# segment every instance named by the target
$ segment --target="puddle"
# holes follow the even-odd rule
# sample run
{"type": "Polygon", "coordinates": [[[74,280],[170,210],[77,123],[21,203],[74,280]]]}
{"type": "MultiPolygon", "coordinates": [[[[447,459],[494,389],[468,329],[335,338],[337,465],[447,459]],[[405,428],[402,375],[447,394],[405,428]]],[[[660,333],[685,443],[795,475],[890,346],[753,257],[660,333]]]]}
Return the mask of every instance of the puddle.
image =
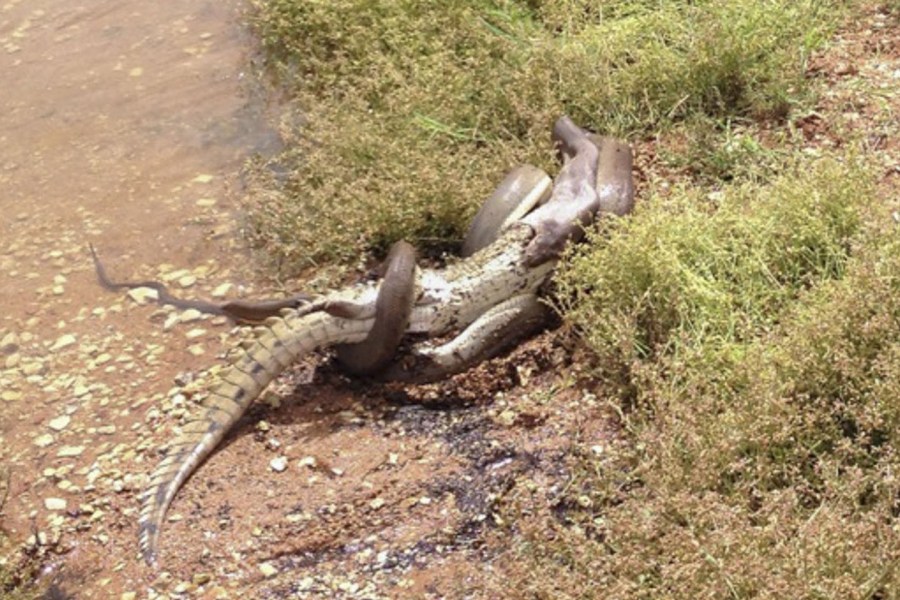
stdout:
{"type": "MultiPolygon", "coordinates": [[[[0,104],[0,231],[3,239],[25,235],[38,225],[35,220],[51,219],[57,225],[85,225],[89,232],[104,237],[104,246],[134,247],[149,239],[165,248],[171,227],[178,229],[179,215],[195,209],[197,195],[222,195],[221,181],[237,172],[243,160],[255,151],[272,149],[277,136],[263,123],[261,106],[248,100],[247,50],[250,46],[249,34],[240,27],[242,2],[190,0],[144,3],[117,1],[81,3],[68,0],[11,0],[0,9],[0,70],[4,83],[0,104]],[[200,173],[216,178],[205,190],[189,183],[200,173]]],[[[180,246],[180,235],[170,240],[180,246]]],[[[143,256],[159,258],[158,251],[143,256]]]]}
{"type": "MultiPolygon", "coordinates": [[[[0,106],[0,302],[11,309],[0,320],[17,322],[35,310],[35,290],[59,274],[88,267],[87,242],[97,245],[106,261],[114,260],[114,272],[129,276],[141,265],[167,263],[190,266],[214,255],[226,254],[235,220],[230,214],[237,173],[246,158],[256,152],[268,153],[278,146],[277,134],[266,125],[264,100],[247,72],[252,41],[242,22],[243,1],[172,0],[158,4],[115,1],[81,3],[68,0],[12,0],[0,7],[0,76],[4,82],[0,106]],[[46,252],[65,255],[69,260],[47,260],[46,252]],[[228,240],[212,241],[214,228],[228,240]]],[[[67,297],[82,305],[100,292],[91,277],[84,277],[84,286],[69,286],[67,297]]]]}
{"type": "Polygon", "coordinates": [[[176,372],[210,366],[219,350],[216,328],[204,339],[186,338],[183,331],[164,331],[148,309],[98,287],[87,249],[89,241],[98,247],[113,275],[125,278],[156,273],[146,265],[170,264],[188,269],[207,268],[197,285],[181,291],[188,296],[205,296],[216,284],[250,270],[235,248],[235,196],[240,192],[237,177],[244,161],[257,151],[266,154],[277,148],[278,136],[267,124],[265,101],[247,72],[252,39],[241,23],[246,2],[214,0],[171,0],[156,2],[52,0],[9,0],[0,6],[0,301],[0,471],[9,490],[0,506],[0,542],[22,544],[33,531],[49,532],[52,540],[62,535],[69,589],[93,590],[85,597],[115,597],[145,575],[136,558],[135,513],[139,504],[134,488],[109,488],[119,468],[144,474],[143,456],[134,452],[139,433],[148,434],[146,413],[168,389],[176,372]],[[86,527],[77,523],[83,505],[101,496],[110,515],[86,527]],[[85,476],[100,463],[105,469],[96,481],[85,476]]]}

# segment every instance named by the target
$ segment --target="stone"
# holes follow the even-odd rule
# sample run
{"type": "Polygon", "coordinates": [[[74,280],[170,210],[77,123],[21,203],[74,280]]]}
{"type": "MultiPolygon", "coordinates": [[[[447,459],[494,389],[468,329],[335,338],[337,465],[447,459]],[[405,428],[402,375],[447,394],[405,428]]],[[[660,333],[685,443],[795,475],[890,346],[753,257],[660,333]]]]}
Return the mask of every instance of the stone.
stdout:
{"type": "Polygon", "coordinates": [[[202,319],[204,315],[199,310],[195,309],[187,309],[181,313],[178,319],[181,323],[187,323],[195,321],[202,319]]]}
{"type": "Polygon", "coordinates": [[[44,434],[37,437],[33,440],[33,444],[40,448],[44,448],[50,445],[54,442],[54,437],[50,434],[44,434]]]}
{"type": "Polygon", "coordinates": [[[212,298],[225,298],[232,289],[234,287],[233,284],[227,282],[217,286],[211,293],[212,298]]]}
{"type": "Polygon", "coordinates": [[[67,501],[64,499],[51,497],[44,500],[44,504],[47,510],[60,511],[66,509],[67,505],[67,501]]]}
{"type": "Polygon", "coordinates": [[[56,456],[64,458],[69,457],[76,457],[81,455],[84,450],[84,446],[64,446],[58,451],[56,456]]]}
{"type": "Polygon", "coordinates": [[[2,392],[0,392],[0,399],[7,402],[11,402],[19,400],[22,396],[21,392],[13,390],[5,390],[2,392]]]}
{"type": "Polygon", "coordinates": [[[279,456],[274,458],[270,462],[270,467],[273,471],[278,472],[282,472],[286,470],[288,462],[286,456],[279,456]]]}
{"type": "Polygon", "coordinates": [[[503,411],[497,416],[496,421],[500,424],[504,426],[508,427],[512,426],[515,422],[517,417],[517,413],[512,410],[508,409],[503,411]]]}
{"type": "Polygon", "coordinates": [[[22,372],[26,377],[39,374],[44,371],[44,367],[43,363],[36,361],[32,362],[28,362],[23,364],[20,368],[22,372]]]}
{"type": "Polygon", "coordinates": [[[4,350],[11,347],[17,347],[19,342],[19,338],[15,332],[9,332],[3,336],[2,340],[0,340],[0,350],[4,350]]]}
{"type": "Polygon", "coordinates": [[[64,334],[58,338],[50,348],[50,351],[53,352],[60,350],[75,344],[77,340],[75,336],[71,334],[64,334]]]}
{"type": "Polygon", "coordinates": [[[56,431],[61,431],[67,427],[72,419],[67,415],[61,415],[49,421],[48,426],[52,429],[56,431]]]}
{"type": "Polygon", "coordinates": [[[152,302],[156,302],[159,297],[158,291],[152,288],[144,287],[140,287],[131,289],[127,292],[127,296],[139,305],[145,305],[152,302]]]}

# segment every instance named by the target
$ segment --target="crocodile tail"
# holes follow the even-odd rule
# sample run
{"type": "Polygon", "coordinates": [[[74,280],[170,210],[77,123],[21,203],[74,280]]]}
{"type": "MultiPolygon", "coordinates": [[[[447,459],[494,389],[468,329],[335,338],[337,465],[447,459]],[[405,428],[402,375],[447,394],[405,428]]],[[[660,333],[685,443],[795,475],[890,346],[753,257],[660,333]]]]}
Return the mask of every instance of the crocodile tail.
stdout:
{"type": "Polygon", "coordinates": [[[156,564],[160,531],[166,511],[180,487],[213,450],[268,384],[296,359],[316,348],[342,342],[355,342],[363,339],[371,326],[371,320],[351,321],[336,318],[325,313],[314,313],[300,317],[293,311],[285,311],[282,317],[271,317],[262,326],[254,328],[255,338],[242,344],[238,357],[219,373],[199,416],[184,425],[180,434],[168,448],[167,454],[154,471],[142,498],[142,507],[139,523],[139,539],[141,552],[147,564],[156,564]]]}

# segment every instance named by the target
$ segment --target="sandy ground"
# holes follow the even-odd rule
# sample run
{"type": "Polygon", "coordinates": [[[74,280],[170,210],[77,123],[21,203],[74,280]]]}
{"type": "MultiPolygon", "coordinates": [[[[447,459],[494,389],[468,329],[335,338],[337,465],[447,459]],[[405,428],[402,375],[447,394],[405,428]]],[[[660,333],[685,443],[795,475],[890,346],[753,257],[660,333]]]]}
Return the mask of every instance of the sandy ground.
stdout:
{"type": "MultiPolygon", "coordinates": [[[[200,372],[216,363],[236,334],[226,321],[148,305],[139,298],[105,292],[96,284],[86,244],[97,246],[112,275],[123,279],[162,278],[185,296],[253,295],[254,276],[238,241],[234,202],[241,162],[254,151],[269,151],[277,140],[246,77],[250,43],[238,25],[241,5],[233,2],[105,3],[88,7],[60,1],[8,2],[0,19],[0,71],[16,83],[2,95],[0,291],[5,309],[0,321],[0,444],[2,527],[13,548],[4,560],[13,569],[28,559],[46,565],[41,579],[64,596],[94,598],[177,596],[232,597],[251,591],[254,596],[443,597],[474,584],[487,554],[480,534],[494,525],[491,508],[520,475],[540,464],[555,472],[571,441],[550,434],[563,426],[547,424],[549,391],[530,398],[519,385],[569,360],[549,335],[502,360],[437,386],[374,386],[345,378],[320,357],[312,357],[287,376],[258,404],[177,497],[163,531],[161,570],[146,568],[137,556],[138,495],[176,426],[191,410],[200,372]],[[270,468],[275,458],[287,460],[284,472],[270,468]],[[517,388],[518,407],[503,394],[517,388]]],[[[570,381],[542,374],[567,396],[578,399],[570,381]]]]}

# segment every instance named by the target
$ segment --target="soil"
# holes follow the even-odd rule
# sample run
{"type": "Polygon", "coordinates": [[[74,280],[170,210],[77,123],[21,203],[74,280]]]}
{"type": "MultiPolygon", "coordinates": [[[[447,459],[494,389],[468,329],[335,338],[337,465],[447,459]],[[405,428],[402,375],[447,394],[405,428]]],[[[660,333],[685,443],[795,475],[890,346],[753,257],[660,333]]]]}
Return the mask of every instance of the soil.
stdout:
{"type": "Polygon", "coordinates": [[[271,296],[252,271],[240,240],[237,207],[242,162],[255,152],[270,152],[279,143],[271,115],[250,78],[252,42],[240,24],[244,5],[234,2],[177,1],[152,5],[110,1],[90,8],[56,0],[7,3],[0,19],[0,68],[16,85],[7,87],[0,123],[0,175],[5,193],[0,200],[0,296],[6,309],[0,320],[0,465],[7,476],[0,486],[7,569],[41,564],[40,582],[61,595],[82,598],[152,597],[162,594],[208,597],[310,595],[364,597],[452,595],[459,577],[477,575],[486,552],[480,534],[492,525],[491,508],[500,491],[540,463],[553,470],[570,443],[550,434],[562,425],[547,422],[547,398],[529,400],[521,382],[567,360],[568,352],[551,353],[553,334],[487,366],[434,386],[378,386],[345,378],[318,355],[285,376],[190,481],[172,505],[162,538],[160,570],[143,565],[136,550],[139,495],[175,428],[192,408],[191,390],[202,386],[203,374],[240,335],[227,321],[156,306],[141,297],[106,292],[96,282],[87,246],[94,244],[114,278],[163,278],[183,296],[271,296]],[[275,471],[270,463],[287,458],[285,471],[275,471]]]}
{"type": "MultiPolygon", "coordinates": [[[[63,598],[218,597],[477,598],[487,573],[501,577],[519,525],[504,522],[494,509],[509,494],[528,499],[521,528],[540,529],[568,482],[571,456],[602,450],[617,439],[611,405],[577,382],[585,364],[563,330],[546,332],[507,355],[440,384],[425,386],[378,385],[346,378],[323,356],[309,357],[279,380],[181,490],[163,529],[159,570],[142,564],[137,551],[139,495],[175,427],[194,409],[193,390],[202,389],[204,373],[241,334],[226,321],[148,304],[142,297],[104,292],[96,283],[86,244],[95,244],[113,276],[131,279],[164,278],[185,297],[264,296],[274,293],[255,274],[239,234],[240,167],[245,158],[278,146],[273,117],[250,77],[252,42],[240,23],[247,6],[237,1],[177,0],[161,3],[101,2],[83,6],[60,0],[9,0],[0,12],[0,69],[6,81],[0,114],[0,323],[0,477],[0,532],[7,538],[6,567],[39,562],[42,582],[63,598]]],[[[875,8],[836,37],[833,47],[811,61],[810,76],[826,78],[831,88],[816,111],[798,122],[812,149],[841,143],[851,129],[864,134],[887,198],[895,198],[900,172],[896,138],[900,76],[897,22],[875,8]]],[[[653,169],[653,143],[636,144],[638,170],[653,169]]]]}

